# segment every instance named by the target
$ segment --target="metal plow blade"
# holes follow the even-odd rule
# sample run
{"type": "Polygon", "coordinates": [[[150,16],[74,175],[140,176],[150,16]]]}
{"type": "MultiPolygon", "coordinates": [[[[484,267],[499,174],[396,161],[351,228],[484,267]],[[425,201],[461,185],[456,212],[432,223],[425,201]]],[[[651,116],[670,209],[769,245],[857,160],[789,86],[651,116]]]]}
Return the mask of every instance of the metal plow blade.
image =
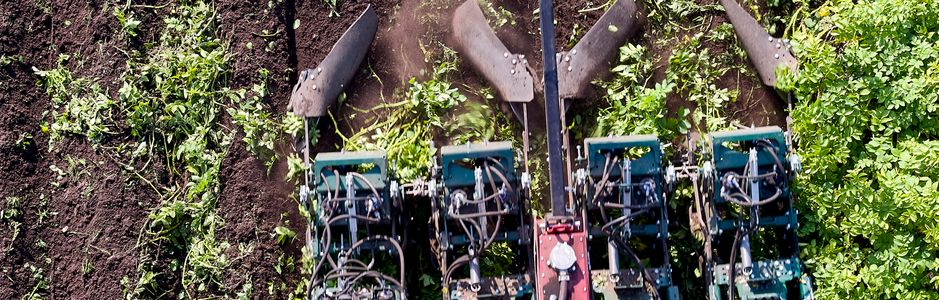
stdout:
{"type": "Polygon", "coordinates": [[[572,50],[562,53],[558,58],[559,92],[561,98],[568,99],[582,99],[588,97],[591,88],[589,83],[599,75],[607,73],[610,67],[609,62],[616,55],[617,51],[636,30],[638,21],[637,14],[637,6],[634,0],[617,0],[608,10],[575,46],[572,50]]]}
{"type": "Polygon", "coordinates": [[[527,61],[523,55],[511,53],[498,38],[488,23],[476,0],[467,0],[456,10],[452,21],[452,25],[458,50],[499,94],[500,99],[507,102],[529,102],[534,99],[533,79],[527,68],[527,61]]]}
{"type": "Polygon", "coordinates": [[[378,22],[378,17],[374,9],[370,5],[340,38],[317,68],[302,71],[292,93],[288,108],[297,115],[305,117],[320,117],[326,114],[327,110],[336,100],[348,82],[353,78],[366,54],[377,30],[378,22]]]}
{"type": "Polygon", "coordinates": [[[725,9],[726,13],[732,24],[736,33],[762,81],[765,85],[775,87],[776,81],[775,69],[781,64],[793,71],[797,71],[798,61],[790,52],[788,43],[770,36],[766,30],[734,0],[720,0],[721,4],[725,9]]]}

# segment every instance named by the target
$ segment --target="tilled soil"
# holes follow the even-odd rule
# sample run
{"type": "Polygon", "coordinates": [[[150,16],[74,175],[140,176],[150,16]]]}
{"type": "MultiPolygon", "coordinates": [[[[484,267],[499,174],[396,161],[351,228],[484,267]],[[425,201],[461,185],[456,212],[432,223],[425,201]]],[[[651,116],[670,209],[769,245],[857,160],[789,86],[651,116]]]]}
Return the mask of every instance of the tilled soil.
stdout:
{"type": "MultiPolygon", "coordinates": [[[[160,36],[161,18],[173,4],[144,0],[135,11],[144,22],[139,37],[123,40],[112,8],[121,3],[54,0],[0,3],[0,53],[14,60],[0,67],[0,197],[2,209],[9,209],[7,197],[18,197],[22,211],[20,232],[14,240],[8,222],[3,222],[0,238],[0,274],[0,298],[15,299],[31,294],[42,281],[48,282],[48,298],[85,299],[112,299],[122,297],[124,277],[132,284],[137,280],[138,241],[148,213],[159,201],[150,187],[123,170],[105,151],[95,149],[81,137],[69,137],[50,151],[47,134],[40,130],[44,112],[51,108],[50,98],[37,85],[33,68],[47,70],[55,67],[59,53],[74,56],[65,63],[78,76],[97,78],[114,100],[126,59],[120,47],[140,47],[160,36]]],[[[330,17],[330,10],[319,0],[252,1],[224,0],[216,2],[220,23],[219,35],[230,41],[233,63],[232,88],[248,88],[257,81],[259,67],[271,72],[269,105],[275,112],[284,113],[298,70],[314,67],[368,3],[375,6],[380,17],[379,31],[364,65],[347,90],[350,105],[334,109],[341,132],[350,133],[368,123],[369,117],[381,116],[380,112],[359,113],[350,106],[365,110],[377,104],[394,101],[411,77],[421,77],[432,64],[425,61],[423,46],[433,52],[435,42],[453,45],[449,35],[450,17],[459,0],[344,1],[336,17],[330,17]]],[[[281,224],[301,233],[304,220],[298,215],[294,184],[284,181],[287,165],[281,158],[270,171],[237,141],[231,148],[221,170],[220,216],[226,221],[218,236],[234,245],[253,243],[256,248],[246,256],[239,256],[237,247],[230,248],[231,265],[225,284],[231,291],[251,281],[255,298],[282,297],[267,295],[268,284],[293,286],[299,279],[299,272],[278,274],[274,267],[281,254],[299,256],[301,240],[280,247],[270,233],[281,224]]],[[[773,93],[749,77],[728,73],[716,83],[721,87],[740,87],[740,100],[725,113],[756,125],[783,124],[782,106],[773,93]]],[[[493,2],[514,14],[518,25],[501,27],[497,33],[511,51],[528,55],[539,70],[541,57],[536,1],[498,0],[493,2]]],[[[577,22],[580,36],[602,15],[602,11],[577,12],[600,4],[588,0],[556,1],[558,49],[565,49],[577,22]]],[[[474,90],[484,85],[464,61],[459,72],[451,77],[456,86],[474,90]]],[[[318,150],[332,150],[342,147],[331,124],[322,124],[323,137],[318,150]]],[[[287,139],[278,146],[282,154],[294,150],[287,139]]],[[[650,37],[642,37],[643,29],[633,41],[651,45],[650,37]]],[[[422,247],[422,238],[411,236],[411,243],[422,247]]],[[[584,107],[593,107],[598,99],[588,99],[584,107]]],[[[468,93],[472,101],[486,101],[468,93]]],[[[533,127],[541,119],[532,117],[533,127]]]]}

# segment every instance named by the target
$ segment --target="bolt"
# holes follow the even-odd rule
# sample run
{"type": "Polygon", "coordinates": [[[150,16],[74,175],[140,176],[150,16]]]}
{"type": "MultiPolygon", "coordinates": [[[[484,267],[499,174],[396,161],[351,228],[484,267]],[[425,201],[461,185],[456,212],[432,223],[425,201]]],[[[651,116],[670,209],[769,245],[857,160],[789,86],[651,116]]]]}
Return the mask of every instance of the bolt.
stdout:
{"type": "Polygon", "coordinates": [[[317,90],[317,86],[315,85],[313,85],[312,88],[313,90],[317,90]]]}
{"type": "Polygon", "coordinates": [[[518,61],[515,59],[513,59],[512,62],[513,65],[517,64],[518,61]]]}
{"type": "Polygon", "coordinates": [[[565,62],[569,62],[570,60],[570,56],[566,56],[564,59],[565,62]]]}
{"type": "Polygon", "coordinates": [[[572,66],[568,66],[567,71],[570,72],[572,71],[572,66]]]}
{"type": "Polygon", "coordinates": [[[573,55],[576,55],[577,54],[577,50],[575,49],[571,51],[572,56],[573,55]]]}
{"type": "Polygon", "coordinates": [[[774,58],[776,59],[780,59],[778,58],[780,57],[778,53],[776,54],[774,54],[774,58]]]}
{"type": "Polygon", "coordinates": [[[506,58],[510,55],[509,54],[508,52],[504,52],[503,57],[506,58]]]}
{"type": "Polygon", "coordinates": [[[515,74],[517,72],[513,69],[511,70],[510,71],[511,74],[515,74]]]}
{"type": "Polygon", "coordinates": [[[519,58],[524,60],[525,59],[525,55],[519,55],[519,58]]]}
{"type": "Polygon", "coordinates": [[[772,36],[770,36],[769,38],[768,36],[768,40],[769,42],[773,42],[774,40],[772,36]]]}

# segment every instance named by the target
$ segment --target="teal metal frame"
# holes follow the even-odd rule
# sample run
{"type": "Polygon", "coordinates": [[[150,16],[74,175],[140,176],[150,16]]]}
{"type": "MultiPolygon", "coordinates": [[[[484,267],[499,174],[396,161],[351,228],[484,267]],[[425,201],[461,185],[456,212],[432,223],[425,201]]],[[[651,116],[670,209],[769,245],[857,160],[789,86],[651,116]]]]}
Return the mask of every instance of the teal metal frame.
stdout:
{"type": "MultiPolygon", "coordinates": [[[[386,154],[382,151],[343,152],[317,153],[312,169],[308,174],[316,201],[310,204],[314,241],[320,241],[326,232],[324,227],[329,226],[331,233],[329,245],[322,245],[318,242],[312,242],[313,256],[322,261],[327,255],[333,257],[333,261],[341,261],[339,256],[346,255],[350,258],[358,257],[359,253],[367,251],[384,252],[395,255],[405,255],[395,253],[389,242],[378,239],[365,243],[352,253],[341,254],[350,247],[354,241],[368,238],[377,234],[385,238],[393,239],[400,245],[401,222],[404,217],[399,200],[393,197],[393,179],[389,174],[386,154]],[[344,214],[367,215],[369,204],[374,205],[372,187],[378,192],[380,204],[369,217],[379,218],[378,222],[370,225],[366,222],[354,219],[343,219],[330,224],[322,216],[331,194],[338,194],[341,199],[332,212],[331,217],[344,214]],[[346,176],[351,173],[359,173],[364,179],[354,176],[346,176]],[[349,195],[354,196],[348,202],[349,195]]],[[[339,288],[327,286],[313,286],[311,294],[316,300],[331,292],[335,292],[339,288]]],[[[397,291],[393,291],[393,299],[401,300],[405,297],[397,291]]],[[[373,254],[366,257],[380,260],[385,259],[373,254]]],[[[398,265],[396,259],[389,264],[398,265]]]]}
{"type": "MultiPolygon", "coordinates": [[[[527,204],[521,194],[520,178],[515,167],[515,152],[511,142],[489,142],[472,144],[444,146],[440,150],[440,182],[444,189],[439,199],[431,199],[438,203],[439,213],[443,218],[442,231],[438,236],[442,248],[446,249],[443,255],[463,253],[469,250],[459,250],[470,245],[470,236],[461,230],[457,220],[450,217],[447,211],[451,204],[452,193],[456,191],[473,191],[477,183],[476,168],[482,166],[484,160],[491,166],[501,169],[506,182],[497,176],[490,179],[497,185],[506,184],[512,187],[513,192],[505,195],[507,202],[515,205],[510,210],[508,215],[503,216],[502,226],[495,235],[494,242],[508,242],[522,254],[531,255],[530,246],[532,237],[531,220],[527,210],[527,204]]],[[[510,297],[522,297],[533,293],[533,279],[529,273],[533,268],[525,268],[514,274],[491,277],[479,277],[476,283],[470,278],[452,278],[447,289],[450,299],[486,298],[503,299],[510,297]]],[[[490,181],[489,172],[481,172],[481,179],[488,190],[490,181]]]]}
{"type": "MultiPolygon", "coordinates": [[[[796,232],[799,226],[788,181],[778,182],[773,186],[764,183],[759,185],[761,195],[774,194],[777,187],[781,190],[779,197],[771,203],[782,203],[782,209],[765,211],[758,207],[750,208],[750,216],[746,219],[742,219],[742,214],[730,212],[731,202],[722,196],[723,187],[722,180],[729,171],[745,176],[744,169],[748,166],[750,159],[749,150],[755,149],[758,174],[766,174],[770,172],[784,172],[790,179],[793,177],[787,160],[789,149],[783,132],[778,126],[765,127],[719,132],[710,135],[713,171],[713,194],[708,196],[711,202],[709,224],[710,238],[720,241],[719,236],[724,233],[750,229],[749,218],[758,217],[757,226],[763,228],[773,228],[784,231],[788,240],[778,240],[779,245],[773,250],[790,249],[789,253],[776,258],[766,257],[762,260],[751,261],[749,275],[743,272],[744,266],[742,262],[735,263],[736,274],[733,287],[729,287],[728,264],[722,264],[712,260],[707,262],[709,283],[708,296],[710,300],[721,300],[726,298],[720,287],[735,288],[737,296],[741,299],[807,299],[813,299],[811,283],[811,278],[804,272],[802,263],[799,259],[799,247],[796,232]],[[766,148],[768,144],[775,151],[776,157],[766,148]],[[784,170],[777,170],[780,163],[784,170]]],[[[724,252],[717,250],[718,258],[724,252]]],[[[753,235],[757,235],[759,231],[755,229],[753,235]]]]}
{"type": "MultiPolygon", "coordinates": [[[[630,199],[644,199],[636,185],[649,180],[654,183],[654,193],[660,197],[658,205],[654,210],[653,218],[644,222],[636,221],[630,222],[627,238],[631,237],[653,239],[658,242],[662,257],[658,265],[646,267],[663,299],[679,300],[678,289],[672,282],[668,243],[668,225],[667,200],[663,191],[664,179],[660,141],[653,135],[635,135],[630,136],[589,138],[584,140],[587,174],[596,182],[603,177],[608,154],[612,157],[625,158],[628,152],[644,152],[638,157],[629,159],[628,163],[611,164],[609,181],[616,182],[618,193],[616,197],[622,204],[624,195],[630,194],[630,199]],[[626,174],[631,178],[625,179],[619,174],[626,174]],[[624,166],[628,166],[628,170],[623,170],[624,166]]],[[[620,269],[591,269],[593,291],[605,299],[650,299],[654,296],[644,288],[642,275],[637,268],[620,269]]],[[[593,204],[593,197],[595,189],[592,184],[588,184],[587,197],[588,207],[595,209],[603,209],[593,204]]],[[[589,233],[592,239],[607,240],[607,235],[594,226],[589,233]]],[[[607,249],[607,257],[613,256],[618,258],[616,262],[629,261],[627,257],[609,253],[612,249],[607,249]]],[[[592,224],[590,218],[588,213],[588,223],[592,224]]]]}

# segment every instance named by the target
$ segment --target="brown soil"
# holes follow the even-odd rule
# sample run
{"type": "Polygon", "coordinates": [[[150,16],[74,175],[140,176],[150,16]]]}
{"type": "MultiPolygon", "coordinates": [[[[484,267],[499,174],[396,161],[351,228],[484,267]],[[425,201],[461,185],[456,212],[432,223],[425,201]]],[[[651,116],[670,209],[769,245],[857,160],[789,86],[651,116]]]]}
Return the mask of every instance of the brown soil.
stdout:
{"type": "MultiPolygon", "coordinates": [[[[3,30],[0,34],[0,53],[17,61],[2,67],[0,74],[0,106],[3,110],[0,114],[0,152],[3,157],[0,170],[0,190],[3,198],[18,197],[22,203],[22,231],[14,242],[4,222],[3,244],[11,249],[0,254],[0,265],[7,276],[0,278],[0,297],[11,299],[27,296],[41,280],[48,280],[50,298],[92,298],[108,295],[119,297],[121,292],[120,279],[125,276],[134,276],[137,255],[134,248],[141,223],[145,220],[145,212],[140,207],[153,199],[141,185],[127,185],[128,180],[107,157],[95,152],[81,139],[69,138],[53,151],[47,149],[47,136],[38,130],[42,113],[50,107],[49,98],[34,85],[37,79],[31,68],[48,69],[54,66],[58,53],[67,53],[93,63],[86,64],[77,75],[100,78],[102,85],[110,91],[116,91],[116,79],[126,59],[111,44],[116,43],[113,29],[116,22],[109,10],[104,10],[101,3],[87,3],[83,1],[61,1],[53,3],[41,1],[29,4],[5,2],[0,5],[0,20],[3,30]],[[51,169],[53,165],[73,175],[58,178],[51,169]]],[[[70,67],[78,60],[69,60],[70,67]]]]}
{"type": "MultiPolygon", "coordinates": [[[[154,7],[134,9],[143,21],[141,36],[126,41],[120,36],[112,2],[56,0],[22,3],[0,2],[0,54],[15,60],[0,67],[0,193],[0,208],[8,209],[6,197],[19,197],[22,206],[21,233],[13,241],[8,222],[1,223],[0,247],[9,249],[0,253],[0,299],[17,299],[31,293],[41,277],[49,282],[47,298],[93,299],[122,297],[121,279],[127,277],[132,285],[137,279],[138,239],[149,210],[159,201],[149,187],[123,170],[103,151],[93,149],[83,138],[69,137],[53,151],[48,150],[48,136],[39,130],[43,112],[51,108],[49,97],[38,87],[32,69],[53,69],[59,53],[78,54],[66,64],[78,76],[95,77],[115,100],[126,58],[119,48],[142,47],[160,34],[160,15],[170,9],[155,1],[135,3],[154,7]],[[61,178],[49,167],[54,166],[68,173],[61,178]]],[[[319,0],[292,0],[265,2],[241,0],[223,0],[216,3],[220,20],[220,34],[230,40],[234,71],[231,80],[233,88],[248,88],[257,81],[259,67],[271,70],[269,106],[277,113],[284,112],[298,70],[314,67],[369,2],[376,7],[381,21],[365,65],[347,89],[349,104],[333,110],[343,134],[361,127],[380,112],[359,113],[350,106],[367,110],[378,103],[392,102],[410,77],[420,77],[429,66],[419,43],[434,52],[436,41],[450,46],[449,17],[458,0],[344,1],[337,17],[329,17],[329,9],[319,0]],[[294,20],[300,20],[300,27],[293,29],[294,20]],[[275,34],[265,37],[264,28],[275,34]]],[[[279,274],[273,269],[280,254],[299,256],[300,239],[286,246],[277,245],[270,234],[280,224],[302,233],[303,219],[298,215],[294,184],[285,182],[286,163],[280,159],[269,172],[236,141],[222,165],[219,210],[225,224],[218,236],[234,245],[228,253],[232,260],[225,286],[234,291],[250,279],[256,298],[276,297],[267,295],[268,284],[292,286],[299,281],[299,272],[279,274]],[[255,250],[243,257],[237,254],[238,243],[254,243],[255,250]]],[[[754,78],[730,72],[719,79],[718,87],[739,87],[739,101],[726,114],[747,124],[784,124],[783,102],[754,78]]],[[[540,70],[541,60],[536,0],[495,0],[516,16],[517,26],[504,26],[496,31],[510,50],[529,55],[535,68],[540,70]]],[[[556,1],[558,50],[566,49],[577,22],[580,36],[602,15],[602,11],[578,13],[599,0],[556,1]]],[[[465,62],[451,80],[466,90],[476,90],[484,85],[465,62]]],[[[320,124],[323,135],[319,150],[333,150],[342,146],[331,124],[320,124]]],[[[544,121],[537,108],[530,108],[533,129],[544,121]]],[[[645,37],[646,25],[634,41],[651,46],[655,37],[645,37]]],[[[283,141],[279,152],[293,151],[290,141],[283,141]]],[[[579,105],[592,107],[595,98],[579,105]]],[[[471,101],[486,101],[469,93],[471,101]]]]}

